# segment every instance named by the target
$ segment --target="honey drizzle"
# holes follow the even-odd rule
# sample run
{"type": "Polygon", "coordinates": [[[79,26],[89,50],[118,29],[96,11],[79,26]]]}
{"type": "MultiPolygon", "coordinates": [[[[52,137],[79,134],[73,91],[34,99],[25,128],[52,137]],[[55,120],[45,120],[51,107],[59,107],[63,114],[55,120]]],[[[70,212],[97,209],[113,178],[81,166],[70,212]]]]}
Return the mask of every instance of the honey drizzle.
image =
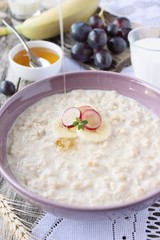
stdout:
{"type": "Polygon", "coordinates": [[[74,147],[75,144],[74,139],[70,138],[60,138],[56,140],[55,144],[60,150],[64,150],[65,151],[71,149],[73,147],[74,147]]]}

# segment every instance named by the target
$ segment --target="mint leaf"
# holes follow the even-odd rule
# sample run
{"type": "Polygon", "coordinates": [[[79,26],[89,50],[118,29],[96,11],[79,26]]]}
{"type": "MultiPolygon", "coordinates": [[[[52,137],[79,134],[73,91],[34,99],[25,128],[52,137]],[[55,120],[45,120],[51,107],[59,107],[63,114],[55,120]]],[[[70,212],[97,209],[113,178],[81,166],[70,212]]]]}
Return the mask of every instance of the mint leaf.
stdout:
{"type": "Polygon", "coordinates": [[[80,118],[76,118],[76,121],[73,122],[73,126],[77,127],[76,126],[78,127],[78,130],[82,130],[80,129],[84,130],[84,126],[89,123],[88,122],[87,120],[82,120],[81,122],[80,118]]]}
{"type": "Polygon", "coordinates": [[[81,124],[85,125],[89,123],[88,122],[87,120],[83,120],[82,119],[81,124]]]}
{"type": "Polygon", "coordinates": [[[78,126],[78,130],[82,130],[81,129],[83,130],[84,129],[84,125],[83,124],[79,124],[78,126]]]}
{"type": "Polygon", "coordinates": [[[80,118],[76,117],[76,122],[80,123],[81,122],[80,118]]]}
{"type": "Polygon", "coordinates": [[[78,126],[79,124],[79,122],[75,121],[74,123],[73,121],[73,126],[78,126]]]}

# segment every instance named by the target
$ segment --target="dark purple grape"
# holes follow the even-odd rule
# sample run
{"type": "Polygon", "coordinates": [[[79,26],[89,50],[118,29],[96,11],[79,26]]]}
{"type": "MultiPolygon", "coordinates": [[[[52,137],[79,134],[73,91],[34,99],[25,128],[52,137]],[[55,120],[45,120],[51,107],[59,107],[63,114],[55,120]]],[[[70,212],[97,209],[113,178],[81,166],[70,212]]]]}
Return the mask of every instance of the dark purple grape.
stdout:
{"type": "Polygon", "coordinates": [[[87,41],[90,47],[94,49],[98,49],[102,48],[106,45],[107,41],[107,35],[105,31],[102,29],[96,28],[94,29],[90,32],[88,36],[87,41]]]}
{"type": "Polygon", "coordinates": [[[10,81],[6,80],[4,82],[3,80],[0,84],[0,92],[7,96],[9,96],[13,95],[16,91],[15,85],[10,81]]]}
{"type": "Polygon", "coordinates": [[[97,15],[94,15],[90,17],[88,21],[88,24],[93,28],[103,28],[104,26],[102,19],[97,15]]]}
{"type": "Polygon", "coordinates": [[[118,35],[118,36],[122,37],[126,42],[128,46],[129,45],[128,38],[128,36],[129,32],[133,29],[129,28],[119,28],[118,35]]]}
{"type": "Polygon", "coordinates": [[[86,41],[89,33],[92,30],[91,25],[90,27],[87,23],[81,22],[78,22],[74,23],[71,25],[70,32],[71,37],[76,41],[81,42],[86,41]]]}
{"type": "Polygon", "coordinates": [[[119,37],[113,37],[111,38],[110,38],[107,44],[109,50],[113,53],[118,54],[124,51],[127,46],[126,42],[123,38],[119,37]]]}
{"type": "Polygon", "coordinates": [[[112,57],[110,53],[106,50],[104,49],[100,49],[102,50],[98,50],[94,53],[93,57],[95,66],[96,66],[100,69],[102,70],[109,69],[111,67],[112,61],[112,57]]]}
{"type": "Polygon", "coordinates": [[[118,18],[112,22],[117,25],[118,25],[119,28],[131,28],[131,23],[129,19],[125,17],[120,17],[118,18]]]}
{"type": "Polygon", "coordinates": [[[92,48],[89,47],[87,43],[83,42],[81,43],[77,43],[72,46],[71,51],[71,56],[72,58],[81,62],[85,62],[89,61],[93,53],[93,52],[92,48]]]}
{"type": "Polygon", "coordinates": [[[106,29],[107,35],[112,37],[117,35],[119,31],[119,27],[115,24],[111,24],[113,23],[109,24],[108,24],[106,29]]]}

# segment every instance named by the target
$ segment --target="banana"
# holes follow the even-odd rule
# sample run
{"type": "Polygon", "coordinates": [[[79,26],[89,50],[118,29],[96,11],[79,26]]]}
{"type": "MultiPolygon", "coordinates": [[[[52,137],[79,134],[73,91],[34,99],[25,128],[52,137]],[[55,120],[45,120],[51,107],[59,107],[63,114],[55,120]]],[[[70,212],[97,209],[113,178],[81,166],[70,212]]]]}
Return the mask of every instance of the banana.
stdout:
{"type": "Polygon", "coordinates": [[[54,121],[53,128],[53,133],[56,137],[61,138],[77,138],[78,136],[76,130],[76,128],[75,127],[71,128],[64,127],[62,123],[59,119],[57,119],[54,121]]]}
{"type": "Polygon", "coordinates": [[[95,130],[86,130],[88,129],[81,130],[77,130],[77,133],[79,137],[80,138],[87,142],[92,142],[97,143],[105,141],[109,136],[111,132],[110,126],[109,126],[108,122],[103,120],[100,127],[95,130]]]}
{"type": "MultiPolygon", "coordinates": [[[[16,26],[17,31],[29,39],[46,39],[54,37],[59,35],[60,33],[59,20],[59,10],[58,5],[55,7],[45,11],[38,16],[32,17],[24,21],[22,25],[16,26]]],[[[63,22],[64,26],[64,32],[68,32],[70,28],[71,24],[77,21],[86,21],[96,10],[99,4],[100,0],[66,0],[62,5],[63,22]]],[[[7,29],[9,28],[1,28],[0,31],[0,35],[1,35],[12,33],[7,29]]]]}
{"type": "Polygon", "coordinates": [[[95,130],[89,130],[85,129],[83,130],[79,130],[75,127],[71,128],[64,127],[62,123],[59,119],[57,119],[54,121],[53,128],[53,134],[58,138],[69,138],[67,139],[75,138],[79,138],[87,142],[92,142],[96,143],[103,142],[110,136],[111,130],[110,126],[107,121],[105,121],[103,120],[100,127],[95,130]]]}

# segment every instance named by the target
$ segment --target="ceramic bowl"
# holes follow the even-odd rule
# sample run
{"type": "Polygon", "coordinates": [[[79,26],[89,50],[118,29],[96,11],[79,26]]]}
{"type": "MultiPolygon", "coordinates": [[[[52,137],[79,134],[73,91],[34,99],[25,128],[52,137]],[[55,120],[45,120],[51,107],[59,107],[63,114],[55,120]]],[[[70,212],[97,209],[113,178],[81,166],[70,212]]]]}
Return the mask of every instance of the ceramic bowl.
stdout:
{"type": "Polygon", "coordinates": [[[24,66],[15,62],[13,59],[16,54],[22,50],[24,50],[24,48],[22,44],[19,44],[12,48],[9,53],[9,60],[12,71],[18,76],[16,77],[20,77],[25,80],[31,81],[35,81],[50,77],[54,76],[55,75],[61,71],[62,65],[62,60],[63,56],[62,49],[57,45],[51,42],[42,40],[35,40],[33,41],[28,41],[27,43],[29,47],[43,48],[47,48],[51,50],[56,53],[59,57],[59,59],[55,62],[49,66],[45,67],[37,67],[35,68],[24,66]]]}
{"type": "MultiPolygon", "coordinates": [[[[0,110],[0,153],[0,172],[5,179],[14,187],[17,192],[37,206],[48,212],[52,213],[57,216],[70,219],[95,221],[108,220],[112,220],[121,217],[126,217],[153,204],[155,202],[160,199],[160,190],[152,193],[135,201],[124,204],[118,204],[113,206],[95,207],[76,207],[58,203],[39,196],[23,187],[16,179],[13,175],[8,165],[6,153],[6,148],[7,134],[17,117],[27,108],[39,100],[47,96],[57,93],[62,93],[64,89],[64,78],[63,73],[54,77],[35,82],[17,93],[12,97],[8,101],[0,110]]],[[[159,105],[160,99],[160,90],[156,89],[147,83],[138,80],[134,78],[115,73],[99,71],[84,71],[80,72],[67,73],[65,76],[66,90],[69,91],[75,89],[88,89],[113,90],[117,91],[118,93],[136,100],[145,106],[157,115],[160,116],[160,109],[159,105]]]]}

